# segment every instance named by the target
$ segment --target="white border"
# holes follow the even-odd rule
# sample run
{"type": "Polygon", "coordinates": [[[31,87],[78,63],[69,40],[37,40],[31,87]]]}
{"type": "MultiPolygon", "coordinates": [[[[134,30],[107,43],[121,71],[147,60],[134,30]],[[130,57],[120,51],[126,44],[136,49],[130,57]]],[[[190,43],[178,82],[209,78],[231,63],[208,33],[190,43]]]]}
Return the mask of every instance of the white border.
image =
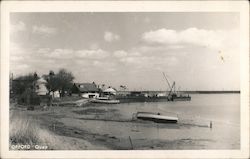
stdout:
{"type": "Polygon", "coordinates": [[[3,1],[1,4],[1,99],[1,158],[82,158],[248,158],[249,156],[249,3],[246,1],[167,1],[93,1],[55,1],[51,2],[45,1],[23,1],[3,1]],[[9,87],[9,29],[9,13],[12,12],[90,12],[88,11],[101,12],[181,12],[240,12],[240,49],[241,97],[241,150],[150,150],[138,150],[128,151],[124,150],[106,151],[98,151],[94,150],[88,151],[25,151],[9,151],[8,143],[9,135],[9,110],[8,106],[9,100],[9,87]]]}

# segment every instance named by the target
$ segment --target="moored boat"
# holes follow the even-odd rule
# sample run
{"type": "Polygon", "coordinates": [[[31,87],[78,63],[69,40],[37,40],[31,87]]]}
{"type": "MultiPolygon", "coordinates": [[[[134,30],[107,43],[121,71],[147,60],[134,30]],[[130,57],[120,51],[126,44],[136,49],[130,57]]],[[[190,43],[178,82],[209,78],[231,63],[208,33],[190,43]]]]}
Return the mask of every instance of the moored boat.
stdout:
{"type": "Polygon", "coordinates": [[[148,120],[153,121],[159,123],[176,123],[178,122],[178,118],[176,117],[169,116],[163,115],[159,113],[143,112],[138,112],[136,113],[136,117],[137,119],[148,120]]]}
{"type": "Polygon", "coordinates": [[[120,102],[120,101],[115,99],[111,99],[107,97],[98,97],[100,98],[96,98],[90,101],[93,103],[97,103],[110,104],[119,104],[120,102]]]}

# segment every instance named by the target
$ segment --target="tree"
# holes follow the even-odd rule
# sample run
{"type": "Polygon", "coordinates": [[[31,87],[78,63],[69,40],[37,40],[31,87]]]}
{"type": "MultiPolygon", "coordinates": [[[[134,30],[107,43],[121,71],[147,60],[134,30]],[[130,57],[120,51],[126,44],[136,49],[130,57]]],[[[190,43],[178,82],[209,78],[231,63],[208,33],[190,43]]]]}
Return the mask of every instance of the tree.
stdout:
{"type": "Polygon", "coordinates": [[[125,85],[120,85],[121,90],[125,91],[127,88],[125,85]]]}
{"type": "Polygon", "coordinates": [[[67,70],[65,69],[60,69],[58,73],[56,74],[56,78],[58,78],[59,90],[61,96],[64,96],[65,91],[69,91],[72,88],[74,76],[73,75],[71,72],[67,72],[67,70]]]}
{"type": "Polygon", "coordinates": [[[35,84],[37,80],[39,78],[37,74],[38,73],[29,73],[29,74],[17,77],[18,78],[13,79],[12,85],[12,89],[13,93],[17,98],[17,102],[20,104],[39,104],[40,100],[38,96],[36,95],[35,88],[35,84]]]}
{"type": "Polygon", "coordinates": [[[101,87],[102,90],[106,89],[105,88],[105,84],[102,84],[101,87]]]}
{"type": "Polygon", "coordinates": [[[59,90],[59,80],[55,74],[54,71],[50,71],[48,75],[43,75],[43,78],[47,81],[46,86],[48,90],[49,95],[51,92],[53,92],[53,95],[55,91],[59,90]]]}
{"type": "Polygon", "coordinates": [[[20,76],[14,79],[13,78],[12,89],[14,94],[16,95],[20,95],[25,92],[26,89],[30,88],[30,89],[34,90],[34,82],[39,78],[36,72],[34,73],[30,73],[26,75],[20,76]]]}
{"type": "Polygon", "coordinates": [[[54,76],[55,75],[54,71],[50,70],[49,75],[50,76],[54,76]]]}
{"type": "Polygon", "coordinates": [[[54,92],[58,90],[60,94],[60,96],[64,96],[65,91],[69,91],[72,88],[73,82],[74,77],[71,72],[69,72],[65,69],[60,69],[58,73],[56,74],[52,71],[50,71],[48,75],[43,75],[44,78],[47,82],[46,86],[49,91],[49,93],[51,92],[55,93],[54,92]]]}

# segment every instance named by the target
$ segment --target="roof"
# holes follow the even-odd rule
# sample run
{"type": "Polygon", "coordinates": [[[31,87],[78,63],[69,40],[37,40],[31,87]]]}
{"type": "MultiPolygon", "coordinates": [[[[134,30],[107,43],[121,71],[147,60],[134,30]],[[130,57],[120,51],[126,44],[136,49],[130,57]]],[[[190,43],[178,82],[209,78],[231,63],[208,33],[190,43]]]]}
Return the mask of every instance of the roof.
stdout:
{"type": "Polygon", "coordinates": [[[98,92],[99,90],[95,84],[93,83],[75,83],[75,85],[79,90],[81,92],[98,92]]]}
{"type": "Polygon", "coordinates": [[[115,93],[116,91],[116,90],[112,88],[109,88],[103,91],[106,92],[115,93]]]}
{"type": "Polygon", "coordinates": [[[41,78],[36,81],[38,84],[44,84],[48,82],[44,79],[42,78],[41,78]]]}

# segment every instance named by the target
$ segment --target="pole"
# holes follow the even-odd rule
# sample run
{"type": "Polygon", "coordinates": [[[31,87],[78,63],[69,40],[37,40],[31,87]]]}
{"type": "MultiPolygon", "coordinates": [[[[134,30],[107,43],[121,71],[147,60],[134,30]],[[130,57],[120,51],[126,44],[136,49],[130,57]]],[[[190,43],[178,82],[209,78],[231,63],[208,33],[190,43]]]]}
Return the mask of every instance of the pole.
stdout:
{"type": "Polygon", "coordinates": [[[129,140],[131,145],[132,151],[134,149],[132,141],[130,136],[129,135],[129,140]]]}
{"type": "Polygon", "coordinates": [[[56,127],[54,123],[53,126],[54,131],[55,133],[55,129],[56,127]]]}
{"type": "Polygon", "coordinates": [[[210,121],[210,129],[212,129],[212,121],[210,121]]]}

